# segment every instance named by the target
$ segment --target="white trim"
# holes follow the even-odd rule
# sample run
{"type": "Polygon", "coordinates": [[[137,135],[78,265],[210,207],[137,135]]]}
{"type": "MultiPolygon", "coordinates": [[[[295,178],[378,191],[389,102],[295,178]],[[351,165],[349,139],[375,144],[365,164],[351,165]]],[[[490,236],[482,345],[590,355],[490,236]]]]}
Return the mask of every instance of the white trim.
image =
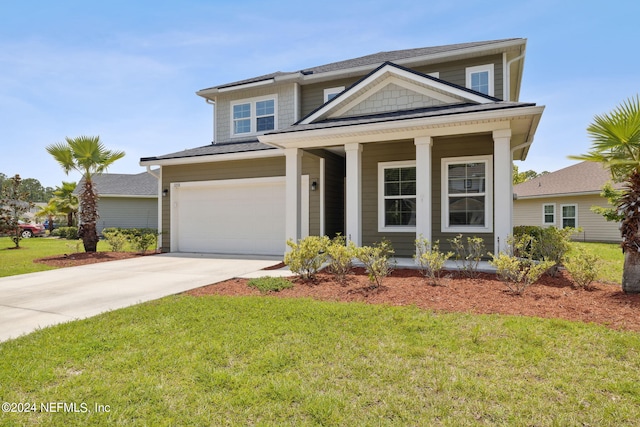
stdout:
{"type": "Polygon", "coordinates": [[[471,83],[471,79],[472,75],[477,73],[488,72],[488,96],[494,96],[494,83],[495,77],[494,68],[494,64],[487,64],[485,65],[475,66],[471,67],[467,67],[465,73],[466,77],[465,84],[467,88],[472,89],[471,83]]]}
{"type": "Polygon", "coordinates": [[[284,149],[273,149],[271,150],[265,150],[246,152],[222,154],[215,154],[202,156],[184,157],[168,159],[149,160],[138,162],[142,166],[146,166],[157,165],[162,166],[181,165],[205,163],[229,161],[264,158],[279,157],[284,156],[284,149]]]}
{"type": "Polygon", "coordinates": [[[575,220],[575,224],[573,228],[577,228],[579,227],[578,218],[578,204],[576,203],[571,203],[567,204],[561,204],[560,207],[560,222],[559,220],[558,228],[564,228],[564,219],[567,218],[574,218],[575,220]],[[565,217],[564,215],[563,208],[566,207],[570,207],[570,206],[574,207],[575,211],[575,216],[573,217],[565,217]]]}
{"type": "Polygon", "coordinates": [[[542,225],[545,226],[556,226],[556,220],[557,210],[556,203],[543,203],[542,206],[542,225]],[[553,207],[553,221],[551,222],[546,222],[546,215],[548,215],[545,210],[545,209],[548,205],[553,207]]]}
{"type": "MultiPolygon", "coordinates": [[[[260,135],[266,132],[270,132],[278,129],[278,98],[277,94],[271,94],[269,95],[235,100],[230,103],[230,130],[229,128],[230,138],[240,138],[250,136],[260,135]],[[257,102],[272,100],[274,104],[274,112],[273,116],[274,120],[274,128],[262,131],[257,131],[257,120],[258,118],[256,110],[256,106],[257,102]],[[242,133],[235,133],[234,106],[243,105],[248,103],[250,107],[249,118],[238,119],[241,120],[249,120],[250,126],[250,131],[242,133]]],[[[263,117],[270,117],[271,115],[266,116],[260,116],[263,117]]]]}
{"type": "MultiPolygon", "coordinates": [[[[246,89],[251,88],[267,85],[274,83],[274,79],[270,77],[270,79],[254,82],[237,85],[230,86],[217,89],[217,92],[226,92],[230,91],[246,89]]],[[[198,94],[202,93],[201,97],[208,92],[205,90],[198,93],[198,94]]]]}
{"type": "MultiPolygon", "coordinates": [[[[385,205],[384,182],[384,173],[385,169],[408,168],[412,167],[416,168],[416,160],[407,160],[405,161],[381,162],[378,163],[378,232],[416,232],[416,225],[410,226],[390,226],[385,224],[385,205]]],[[[417,199],[417,195],[413,196],[417,199]]],[[[417,214],[417,208],[416,210],[416,216],[417,214]]]]}
{"type": "Polygon", "coordinates": [[[429,135],[413,139],[416,149],[416,191],[417,195],[416,202],[416,210],[417,214],[416,223],[416,239],[421,236],[429,241],[432,240],[432,175],[432,153],[433,139],[429,135]]]}
{"type": "Polygon", "coordinates": [[[336,96],[340,93],[344,91],[345,87],[346,86],[338,86],[340,87],[325,88],[323,91],[323,99],[324,103],[325,103],[329,101],[329,95],[335,94],[336,96]]]}
{"type": "Polygon", "coordinates": [[[452,233],[493,233],[493,163],[491,154],[483,156],[472,156],[441,158],[441,232],[452,233]],[[485,190],[484,194],[485,200],[485,226],[449,226],[449,219],[448,168],[448,164],[476,163],[485,162],[485,190]]]}
{"type": "Polygon", "coordinates": [[[110,194],[100,194],[98,195],[100,199],[107,198],[130,198],[149,199],[154,199],[158,197],[158,195],[130,195],[110,194]]]}
{"type": "Polygon", "coordinates": [[[346,222],[345,220],[346,231],[345,236],[348,242],[352,242],[357,246],[361,246],[362,242],[362,226],[361,222],[362,196],[362,187],[361,183],[362,179],[362,145],[358,143],[351,143],[344,146],[346,158],[346,200],[345,204],[346,214],[346,222]]]}

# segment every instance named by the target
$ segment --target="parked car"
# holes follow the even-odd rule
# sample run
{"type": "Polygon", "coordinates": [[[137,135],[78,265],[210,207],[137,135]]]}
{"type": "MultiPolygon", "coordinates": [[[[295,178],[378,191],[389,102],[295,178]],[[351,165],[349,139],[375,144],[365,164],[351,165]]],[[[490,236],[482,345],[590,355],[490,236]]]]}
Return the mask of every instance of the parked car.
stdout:
{"type": "Polygon", "coordinates": [[[23,221],[18,221],[18,224],[21,230],[21,238],[30,238],[36,236],[44,236],[46,233],[44,226],[40,224],[27,223],[23,221]]]}
{"type": "MultiPolygon", "coordinates": [[[[49,230],[49,219],[46,219],[43,223],[45,230],[49,230]]],[[[60,227],[60,223],[59,223],[55,221],[54,220],[52,229],[56,229],[56,228],[60,227]]]]}

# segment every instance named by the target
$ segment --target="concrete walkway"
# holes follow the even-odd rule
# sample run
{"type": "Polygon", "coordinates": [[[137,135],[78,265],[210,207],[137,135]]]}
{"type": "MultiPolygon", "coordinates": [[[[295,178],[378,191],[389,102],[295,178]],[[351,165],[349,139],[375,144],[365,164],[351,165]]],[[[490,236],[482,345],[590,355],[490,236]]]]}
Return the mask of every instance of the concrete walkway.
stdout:
{"type": "Polygon", "coordinates": [[[191,289],[245,275],[261,275],[258,270],[278,263],[282,259],[263,257],[248,258],[229,256],[197,254],[179,254],[171,253],[60,269],[0,278],[0,342],[41,328],[64,322],[88,317],[107,311],[124,307],[178,293],[191,289]]]}

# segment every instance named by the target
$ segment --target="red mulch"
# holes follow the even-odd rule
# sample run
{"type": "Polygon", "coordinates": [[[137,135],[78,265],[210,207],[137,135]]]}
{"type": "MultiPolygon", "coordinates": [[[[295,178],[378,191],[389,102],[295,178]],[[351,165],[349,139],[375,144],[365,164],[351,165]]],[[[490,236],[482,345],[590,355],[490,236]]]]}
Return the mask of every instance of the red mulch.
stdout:
{"type": "MultiPolygon", "coordinates": [[[[508,291],[507,287],[492,274],[481,274],[479,278],[469,279],[455,273],[450,273],[442,279],[439,286],[430,285],[417,270],[401,269],[394,271],[390,277],[385,278],[381,288],[373,289],[362,269],[355,269],[344,284],[338,283],[328,273],[320,273],[313,284],[294,279],[295,287],[268,295],[287,298],[306,297],[320,300],[349,302],[356,301],[374,304],[401,305],[412,305],[429,310],[483,314],[504,314],[566,319],[566,320],[598,323],[614,329],[640,331],[640,295],[628,295],[623,293],[619,285],[596,283],[592,285],[593,290],[575,289],[566,271],[561,271],[556,278],[545,276],[525,291],[523,295],[515,295],[508,291]]],[[[87,253],[83,252],[40,259],[35,261],[57,267],[64,267],[145,256],[140,254],[111,252],[87,253]]],[[[213,294],[234,296],[239,295],[261,295],[260,291],[247,286],[248,279],[234,279],[191,290],[185,294],[200,296],[213,294]]]]}
{"type": "MultiPolygon", "coordinates": [[[[614,329],[640,331],[640,295],[625,295],[619,285],[596,283],[588,290],[574,288],[567,273],[562,270],[556,278],[545,276],[520,295],[515,295],[493,274],[483,274],[473,280],[452,272],[442,280],[439,286],[430,285],[418,270],[395,270],[390,277],[384,279],[383,286],[378,289],[371,289],[367,276],[361,269],[355,269],[355,273],[348,276],[345,284],[338,283],[328,273],[321,273],[313,284],[296,279],[294,288],[270,293],[270,296],[289,298],[294,297],[307,297],[320,300],[349,302],[354,301],[376,304],[399,305],[411,305],[430,310],[482,314],[504,314],[566,319],[566,320],[598,323],[614,329]]],[[[248,279],[233,279],[185,292],[191,296],[215,295],[261,295],[260,291],[247,286],[248,279]]]]}

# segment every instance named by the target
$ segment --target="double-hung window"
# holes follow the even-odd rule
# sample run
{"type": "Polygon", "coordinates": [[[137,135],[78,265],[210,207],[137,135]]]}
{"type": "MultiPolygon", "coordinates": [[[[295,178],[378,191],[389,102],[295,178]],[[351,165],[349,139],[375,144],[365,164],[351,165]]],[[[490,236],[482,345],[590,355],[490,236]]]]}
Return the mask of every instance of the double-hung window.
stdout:
{"type": "Polygon", "coordinates": [[[379,231],[415,231],[416,221],[416,170],[415,161],[404,161],[400,162],[393,162],[379,163],[378,170],[378,177],[379,231]]]}
{"type": "Polygon", "coordinates": [[[492,64],[470,67],[466,68],[466,87],[473,90],[490,96],[494,96],[494,65],[492,64]]]}
{"type": "Polygon", "coordinates": [[[266,97],[239,101],[231,104],[232,124],[232,136],[241,136],[259,133],[275,129],[276,117],[276,101],[275,97],[266,97]]]}
{"type": "Polygon", "coordinates": [[[573,204],[569,205],[561,205],[561,212],[562,228],[569,227],[573,228],[577,228],[577,205],[573,204]]]}
{"type": "Polygon", "coordinates": [[[492,182],[493,178],[491,156],[479,156],[481,157],[442,158],[442,232],[491,232],[493,228],[492,205],[492,182]]]}
{"type": "Polygon", "coordinates": [[[546,226],[555,226],[556,221],[555,218],[555,211],[556,205],[554,204],[543,204],[543,225],[546,226]]]}

